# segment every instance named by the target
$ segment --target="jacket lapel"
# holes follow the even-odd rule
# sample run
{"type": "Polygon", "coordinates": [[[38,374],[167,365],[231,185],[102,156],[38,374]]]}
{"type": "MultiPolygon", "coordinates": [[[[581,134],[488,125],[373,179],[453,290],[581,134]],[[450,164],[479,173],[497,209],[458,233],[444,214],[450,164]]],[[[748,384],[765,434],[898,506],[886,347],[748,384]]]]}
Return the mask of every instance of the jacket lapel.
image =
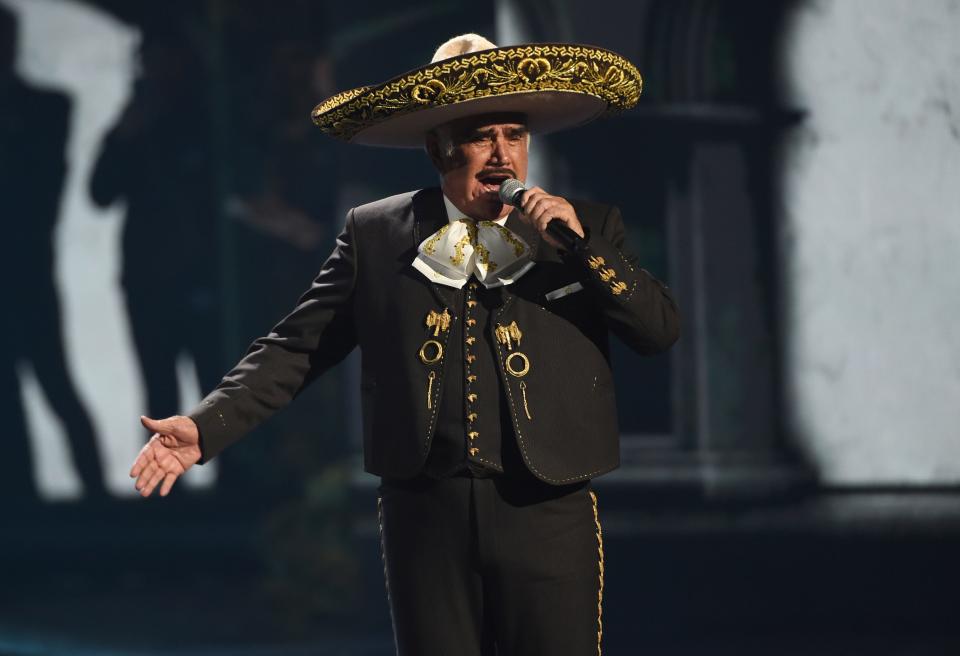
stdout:
{"type": "MultiPolygon", "coordinates": [[[[421,242],[448,222],[441,189],[435,187],[421,190],[413,196],[413,212],[414,216],[413,229],[413,252],[416,253],[421,242]]],[[[448,292],[457,291],[450,288],[446,288],[429,280],[420,273],[415,271],[415,277],[430,288],[437,300],[444,306],[449,306],[452,298],[448,292]]]]}

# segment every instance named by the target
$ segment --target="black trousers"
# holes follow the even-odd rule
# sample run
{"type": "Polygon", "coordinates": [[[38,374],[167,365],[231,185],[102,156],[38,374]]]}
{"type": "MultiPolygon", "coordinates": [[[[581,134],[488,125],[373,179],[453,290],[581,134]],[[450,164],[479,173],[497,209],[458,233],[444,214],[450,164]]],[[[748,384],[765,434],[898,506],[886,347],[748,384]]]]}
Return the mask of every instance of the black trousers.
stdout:
{"type": "Polygon", "coordinates": [[[439,480],[420,477],[406,483],[383,481],[379,489],[378,508],[387,592],[399,656],[598,656],[602,633],[603,549],[596,497],[588,482],[560,488],[535,481],[462,476],[439,480]]]}

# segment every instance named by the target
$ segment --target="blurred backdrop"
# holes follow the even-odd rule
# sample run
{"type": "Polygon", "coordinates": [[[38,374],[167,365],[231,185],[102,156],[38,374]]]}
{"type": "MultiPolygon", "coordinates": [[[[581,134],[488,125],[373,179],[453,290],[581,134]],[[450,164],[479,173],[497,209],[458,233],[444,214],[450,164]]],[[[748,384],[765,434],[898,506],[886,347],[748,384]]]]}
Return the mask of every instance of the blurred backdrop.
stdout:
{"type": "Polygon", "coordinates": [[[371,1],[346,5],[320,0],[0,0],[0,203],[4,308],[0,357],[0,654],[393,654],[377,537],[375,479],[361,472],[357,357],[353,356],[214,463],[192,469],[168,499],[140,500],[126,472],[146,438],[137,416],[165,416],[190,409],[257,337],[288,312],[327,256],[350,206],[438,182],[425,153],[341,145],[321,135],[308,120],[312,105],[338,91],[381,81],[428,61],[437,45],[453,35],[474,30],[502,45],[532,41],[580,41],[616,50],[639,65],[646,86],[638,109],[571,132],[532,139],[530,180],[556,193],[618,204],[627,220],[630,249],[676,293],[684,317],[683,336],[671,353],[646,359],[614,346],[624,466],[596,481],[605,539],[604,649],[607,654],[960,654],[960,338],[960,4],[954,0],[616,0],[371,1]]]}

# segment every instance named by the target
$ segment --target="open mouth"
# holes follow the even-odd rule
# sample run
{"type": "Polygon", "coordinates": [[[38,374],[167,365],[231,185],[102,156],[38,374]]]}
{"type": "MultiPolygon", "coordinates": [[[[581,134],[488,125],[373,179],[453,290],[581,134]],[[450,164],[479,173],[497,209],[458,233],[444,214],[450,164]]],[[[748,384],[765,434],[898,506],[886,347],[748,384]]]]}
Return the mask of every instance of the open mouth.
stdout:
{"type": "Polygon", "coordinates": [[[484,193],[499,193],[500,185],[511,177],[509,174],[503,173],[493,173],[478,178],[483,187],[484,193]]]}

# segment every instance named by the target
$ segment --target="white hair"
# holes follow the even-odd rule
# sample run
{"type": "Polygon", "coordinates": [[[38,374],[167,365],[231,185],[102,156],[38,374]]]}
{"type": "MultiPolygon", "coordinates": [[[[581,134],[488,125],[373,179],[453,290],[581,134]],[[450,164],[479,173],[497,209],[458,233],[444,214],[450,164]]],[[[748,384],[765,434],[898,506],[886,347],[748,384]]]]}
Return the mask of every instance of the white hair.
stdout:
{"type": "Polygon", "coordinates": [[[490,49],[496,48],[496,45],[481,35],[469,33],[454,37],[440,45],[436,51],[431,61],[433,63],[459,55],[490,49]]]}

